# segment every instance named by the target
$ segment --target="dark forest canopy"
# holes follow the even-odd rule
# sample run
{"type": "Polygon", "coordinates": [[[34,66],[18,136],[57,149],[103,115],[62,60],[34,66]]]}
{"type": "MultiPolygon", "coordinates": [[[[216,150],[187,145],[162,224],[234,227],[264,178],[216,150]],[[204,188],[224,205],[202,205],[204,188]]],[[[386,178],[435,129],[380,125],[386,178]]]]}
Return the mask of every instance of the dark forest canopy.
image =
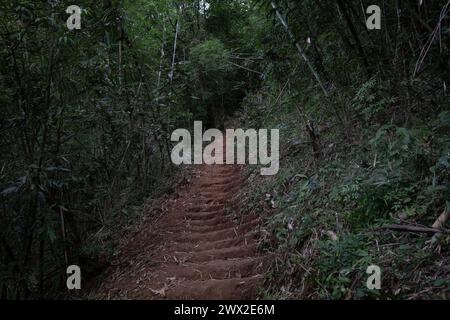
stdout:
{"type": "Polygon", "coordinates": [[[392,255],[379,252],[373,244],[393,244],[393,233],[374,234],[374,229],[399,220],[431,227],[437,218],[450,210],[449,186],[450,118],[449,19],[450,4],[447,0],[419,1],[385,1],[193,0],[75,1],[82,10],[81,30],[68,30],[66,9],[73,1],[39,1],[3,0],[0,5],[0,204],[0,298],[53,298],[64,292],[67,265],[84,264],[87,279],[99,273],[115,254],[115,241],[139,215],[141,205],[171,191],[182,173],[170,163],[170,134],[177,128],[191,128],[195,120],[203,120],[209,127],[224,128],[227,117],[237,119],[243,127],[281,129],[283,169],[272,181],[259,184],[250,203],[256,205],[258,196],[277,195],[279,215],[268,220],[268,229],[274,236],[267,248],[279,255],[288,275],[272,276],[265,296],[277,298],[355,298],[374,297],[368,292],[354,288],[358,278],[347,268],[359,268],[370,258],[387,268],[386,283],[398,289],[400,279],[407,283],[402,290],[385,293],[385,297],[399,295],[406,298],[442,297],[441,289],[449,285],[449,270],[434,264],[448,265],[448,238],[440,239],[440,253],[422,250],[428,237],[401,238],[392,255]],[[367,30],[367,6],[375,4],[381,8],[381,30],[367,30]],[[288,237],[287,220],[300,226],[295,236],[288,237]],[[336,243],[325,239],[323,233],[332,229],[340,238],[336,243]],[[417,282],[410,268],[424,270],[417,282]],[[314,277],[304,275],[299,264],[311,271],[314,277]],[[388,271],[393,264],[401,271],[388,271]]]}

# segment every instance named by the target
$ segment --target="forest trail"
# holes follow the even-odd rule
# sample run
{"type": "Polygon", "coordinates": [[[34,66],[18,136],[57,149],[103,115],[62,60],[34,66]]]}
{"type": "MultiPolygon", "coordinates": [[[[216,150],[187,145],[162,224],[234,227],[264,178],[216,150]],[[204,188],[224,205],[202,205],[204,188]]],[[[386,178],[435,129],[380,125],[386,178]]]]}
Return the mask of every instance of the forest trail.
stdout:
{"type": "Polygon", "coordinates": [[[243,215],[239,212],[240,203],[237,194],[243,182],[240,166],[220,165],[202,165],[195,168],[193,177],[189,184],[181,187],[172,198],[168,200],[160,217],[155,222],[155,217],[150,216],[142,224],[137,231],[121,248],[118,267],[110,268],[96,295],[103,299],[257,299],[257,288],[262,279],[264,257],[258,254],[256,242],[257,238],[257,228],[261,221],[257,214],[243,215]]]}

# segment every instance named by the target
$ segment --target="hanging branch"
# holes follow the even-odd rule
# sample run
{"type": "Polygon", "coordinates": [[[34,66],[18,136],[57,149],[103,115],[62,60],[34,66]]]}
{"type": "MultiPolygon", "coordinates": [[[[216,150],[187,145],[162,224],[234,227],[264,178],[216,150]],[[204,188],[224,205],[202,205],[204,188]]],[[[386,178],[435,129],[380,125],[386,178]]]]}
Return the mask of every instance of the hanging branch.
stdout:
{"type": "Polygon", "coordinates": [[[295,43],[295,45],[300,55],[306,63],[316,79],[322,90],[325,96],[328,96],[329,94],[322,81],[319,75],[314,66],[305,53],[303,49],[299,43],[296,39],[289,26],[287,22],[278,9],[274,1],[271,1],[272,8],[274,9],[278,18],[286,31],[290,37],[295,43]]]}

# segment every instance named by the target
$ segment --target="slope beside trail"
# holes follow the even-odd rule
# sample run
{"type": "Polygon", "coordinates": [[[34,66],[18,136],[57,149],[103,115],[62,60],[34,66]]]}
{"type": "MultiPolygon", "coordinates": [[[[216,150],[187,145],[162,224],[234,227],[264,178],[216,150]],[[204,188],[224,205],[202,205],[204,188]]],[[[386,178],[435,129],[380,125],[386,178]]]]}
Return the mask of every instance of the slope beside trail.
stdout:
{"type": "Polygon", "coordinates": [[[121,247],[118,265],[109,269],[95,297],[102,299],[256,299],[258,294],[257,289],[262,279],[264,257],[258,254],[256,242],[258,225],[262,222],[256,214],[242,215],[239,209],[240,205],[237,193],[243,182],[241,167],[232,165],[202,165],[195,168],[193,177],[189,184],[182,187],[177,191],[176,195],[167,201],[162,215],[157,219],[150,216],[144,220],[136,233],[121,247]]]}

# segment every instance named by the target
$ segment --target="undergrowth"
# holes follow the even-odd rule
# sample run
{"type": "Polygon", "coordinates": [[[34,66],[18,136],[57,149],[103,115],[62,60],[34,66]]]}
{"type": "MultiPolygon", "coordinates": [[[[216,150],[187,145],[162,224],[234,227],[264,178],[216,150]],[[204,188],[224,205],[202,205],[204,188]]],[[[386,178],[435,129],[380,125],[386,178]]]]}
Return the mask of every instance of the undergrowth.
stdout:
{"type": "Polygon", "coordinates": [[[398,125],[395,119],[385,117],[398,107],[396,98],[390,98],[373,79],[353,91],[349,90],[333,101],[343,101],[353,109],[352,116],[346,116],[347,126],[331,121],[327,115],[333,109],[323,97],[313,97],[298,109],[302,94],[293,99],[292,95],[277,101],[277,86],[267,86],[267,94],[259,105],[251,96],[246,99],[242,121],[248,127],[268,127],[280,129],[281,170],[277,175],[269,178],[259,177],[256,170],[252,178],[261,181],[250,184],[248,193],[253,195],[247,206],[265,213],[266,221],[263,232],[264,238],[262,249],[274,256],[263,292],[264,298],[363,299],[389,299],[448,298],[450,292],[449,267],[449,251],[450,237],[441,237],[438,247],[430,247],[431,234],[391,232],[383,227],[391,223],[431,226],[444,210],[450,210],[449,183],[450,173],[449,166],[450,139],[448,134],[450,127],[450,115],[447,102],[442,101],[440,111],[425,117],[410,118],[407,125],[398,125]],[[382,283],[380,290],[369,290],[365,284],[369,276],[366,271],[370,265],[380,266],[382,283]],[[315,158],[310,137],[305,129],[307,122],[315,118],[322,154],[315,158]],[[280,108],[278,113],[266,112],[272,108],[280,108]],[[352,129],[348,135],[348,125],[352,129]]]}

